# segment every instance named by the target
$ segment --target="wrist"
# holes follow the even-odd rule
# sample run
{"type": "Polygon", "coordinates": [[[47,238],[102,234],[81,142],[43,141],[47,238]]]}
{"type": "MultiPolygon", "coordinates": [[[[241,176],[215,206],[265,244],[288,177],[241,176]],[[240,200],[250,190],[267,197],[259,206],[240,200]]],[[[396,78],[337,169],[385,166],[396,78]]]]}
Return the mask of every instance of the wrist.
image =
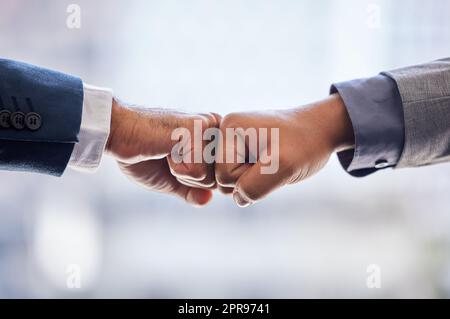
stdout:
{"type": "Polygon", "coordinates": [[[322,124],[322,129],[325,134],[325,139],[327,140],[332,151],[342,151],[348,149],[353,148],[355,143],[353,128],[350,118],[343,100],[340,95],[336,93],[317,103],[316,108],[318,118],[318,122],[322,124]]]}
{"type": "Polygon", "coordinates": [[[112,101],[111,121],[110,128],[110,134],[109,134],[105,149],[105,154],[113,155],[117,152],[115,151],[116,145],[116,140],[118,137],[118,129],[121,123],[129,116],[130,110],[121,104],[115,96],[112,101]]]}
{"type": "Polygon", "coordinates": [[[335,118],[334,126],[336,130],[334,136],[335,138],[334,143],[335,151],[342,151],[347,149],[354,148],[355,143],[355,139],[353,127],[351,120],[344,102],[340,95],[336,93],[330,96],[331,102],[330,108],[335,112],[335,118]]]}

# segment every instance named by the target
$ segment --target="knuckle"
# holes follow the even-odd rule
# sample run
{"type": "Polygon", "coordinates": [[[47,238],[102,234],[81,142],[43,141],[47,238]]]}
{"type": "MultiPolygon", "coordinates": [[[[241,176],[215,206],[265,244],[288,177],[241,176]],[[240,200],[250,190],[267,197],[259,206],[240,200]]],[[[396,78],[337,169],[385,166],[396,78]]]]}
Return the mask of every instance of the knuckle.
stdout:
{"type": "Polygon", "coordinates": [[[236,179],[231,175],[229,170],[224,167],[220,168],[219,167],[216,171],[216,180],[219,185],[226,187],[234,186],[236,179]]]}
{"type": "Polygon", "coordinates": [[[219,127],[219,121],[217,118],[219,117],[220,119],[220,116],[215,116],[211,113],[203,113],[205,114],[201,114],[202,120],[204,122],[202,122],[204,129],[212,128],[216,128],[219,127]]]}
{"type": "Polygon", "coordinates": [[[216,185],[215,181],[196,181],[192,179],[178,178],[177,176],[177,180],[187,186],[196,188],[207,189],[214,189],[216,185]]]}
{"type": "Polygon", "coordinates": [[[247,187],[244,185],[238,185],[237,188],[239,189],[239,193],[245,197],[247,199],[253,202],[254,202],[260,199],[260,197],[259,193],[255,190],[249,187],[247,187]]]}
{"type": "Polygon", "coordinates": [[[180,168],[179,170],[180,165],[171,163],[169,163],[169,167],[170,171],[171,174],[176,177],[181,175],[180,168]]]}
{"type": "Polygon", "coordinates": [[[201,182],[199,182],[199,184],[201,187],[208,188],[208,189],[215,188],[216,186],[216,182],[215,180],[211,180],[207,179],[209,180],[205,180],[201,182]]]}
{"type": "Polygon", "coordinates": [[[191,179],[196,181],[200,181],[205,179],[207,175],[206,169],[202,168],[201,165],[194,165],[184,164],[186,165],[180,164],[176,164],[174,165],[169,165],[170,170],[173,176],[186,179],[191,179]]]}
{"type": "Polygon", "coordinates": [[[227,195],[229,195],[233,193],[234,188],[225,187],[219,186],[218,188],[221,193],[227,195]]]}
{"type": "Polygon", "coordinates": [[[199,186],[195,183],[189,180],[188,180],[181,178],[177,178],[179,177],[176,178],[179,183],[180,184],[186,186],[190,188],[199,188],[199,186]]]}
{"type": "Polygon", "coordinates": [[[239,122],[240,117],[239,113],[232,113],[228,114],[222,119],[220,127],[223,128],[232,127],[236,126],[239,122]]]}
{"type": "Polygon", "coordinates": [[[195,165],[185,173],[190,178],[200,181],[205,179],[207,175],[207,172],[205,168],[200,165],[195,165]]]}

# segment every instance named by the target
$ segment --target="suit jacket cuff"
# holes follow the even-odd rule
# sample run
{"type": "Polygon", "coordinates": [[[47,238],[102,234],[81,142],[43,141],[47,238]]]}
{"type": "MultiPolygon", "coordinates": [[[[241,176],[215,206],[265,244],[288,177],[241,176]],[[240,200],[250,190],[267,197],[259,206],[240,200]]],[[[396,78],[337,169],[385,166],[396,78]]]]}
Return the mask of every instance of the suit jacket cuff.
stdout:
{"type": "Polygon", "coordinates": [[[84,90],[84,97],[81,126],[78,138],[79,142],[75,146],[69,162],[69,167],[76,170],[87,172],[93,172],[99,167],[101,160],[109,134],[110,128],[112,105],[112,90],[95,87],[87,84],[83,84],[84,90]]]}
{"type": "Polygon", "coordinates": [[[330,93],[339,93],[343,100],[348,112],[353,126],[355,138],[355,149],[338,153],[338,157],[342,165],[351,175],[359,177],[368,175],[384,168],[396,166],[402,153],[404,142],[404,125],[402,103],[395,81],[384,75],[379,75],[374,77],[349,81],[332,85],[330,93]]]}
{"type": "Polygon", "coordinates": [[[25,63],[0,58],[0,109],[2,113],[0,121],[0,169],[44,173],[59,176],[64,172],[76,142],[80,127],[83,101],[83,88],[81,79],[65,74],[25,63]],[[32,115],[31,120],[27,120],[27,115],[32,115]]]}

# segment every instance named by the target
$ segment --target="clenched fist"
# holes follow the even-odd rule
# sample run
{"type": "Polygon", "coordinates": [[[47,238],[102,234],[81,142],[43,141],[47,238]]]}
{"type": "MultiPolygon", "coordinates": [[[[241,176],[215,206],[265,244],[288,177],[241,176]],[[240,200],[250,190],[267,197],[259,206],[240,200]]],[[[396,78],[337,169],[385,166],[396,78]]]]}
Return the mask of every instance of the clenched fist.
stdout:
{"type": "MultiPolygon", "coordinates": [[[[201,123],[201,133],[209,128],[218,128],[221,118],[215,114],[188,114],[175,111],[151,108],[140,108],[129,106],[115,99],[112,108],[111,130],[105,151],[116,159],[122,172],[136,182],[154,191],[177,195],[193,205],[204,205],[209,202],[212,196],[212,189],[216,188],[214,163],[207,163],[203,161],[199,163],[189,162],[178,163],[172,160],[171,153],[173,148],[179,141],[172,139],[172,133],[178,128],[183,128],[190,132],[194,135],[194,123],[201,123]]],[[[202,145],[197,146],[193,143],[184,147],[190,153],[195,154],[195,147],[202,147],[202,145]]]]}
{"type": "Polygon", "coordinates": [[[327,162],[331,154],[336,151],[351,147],[354,143],[353,131],[350,120],[342,100],[339,95],[335,94],[322,101],[304,107],[283,110],[240,113],[226,115],[219,126],[223,137],[219,142],[216,167],[216,177],[219,187],[226,193],[233,193],[234,199],[239,206],[245,207],[261,199],[274,190],[282,186],[299,182],[319,171],[327,162]]]}

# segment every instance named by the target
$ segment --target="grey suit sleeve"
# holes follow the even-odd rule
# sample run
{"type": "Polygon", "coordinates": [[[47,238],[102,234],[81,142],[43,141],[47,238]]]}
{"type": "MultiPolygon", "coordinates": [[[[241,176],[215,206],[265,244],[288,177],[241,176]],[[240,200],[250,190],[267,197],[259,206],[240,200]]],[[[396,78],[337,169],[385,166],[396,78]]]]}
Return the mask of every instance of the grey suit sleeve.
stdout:
{"type": "Polygon", "coordinates": [[[379,75],[374,77],[349,81],[332,85],[330,93],[338,92],[343,100],[352,123],[355,139],[355,148],[338,153],[339,161],[347,172],[356,177],[366,176],[382,169],[396,166],[402,153],[404,142],[404,125],[401,99],[395,82],[390,77],[379,75]]]}
{"type": "Polygon", "coordinates": [[[450,57],[429,63],[382,73],[395,80],[399,90],[403,105],[405,132],[405,141],[404,148],[397,167],[414,167],[450,161],[450,57]]]}

